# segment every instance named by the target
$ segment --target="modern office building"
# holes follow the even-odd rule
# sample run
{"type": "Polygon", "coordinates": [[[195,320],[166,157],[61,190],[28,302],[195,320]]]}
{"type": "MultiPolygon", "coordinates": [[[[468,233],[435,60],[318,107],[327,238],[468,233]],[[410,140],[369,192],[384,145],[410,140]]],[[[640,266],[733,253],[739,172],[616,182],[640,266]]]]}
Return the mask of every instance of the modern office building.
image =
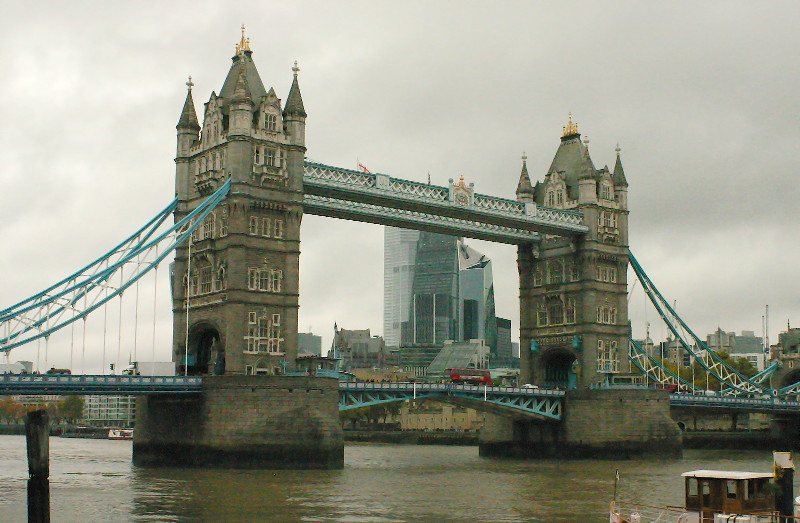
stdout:
{"type": "Polygon", "coordinates": [[[497,333],[491,260],[467,245],[460,238],[432,233],[386,227],[384,246],[384,336],[387,346],[394,349],[401,347],[441,347],[446,340],[461,341],[483,338],[493,355],[497,350],[497,333]]]}

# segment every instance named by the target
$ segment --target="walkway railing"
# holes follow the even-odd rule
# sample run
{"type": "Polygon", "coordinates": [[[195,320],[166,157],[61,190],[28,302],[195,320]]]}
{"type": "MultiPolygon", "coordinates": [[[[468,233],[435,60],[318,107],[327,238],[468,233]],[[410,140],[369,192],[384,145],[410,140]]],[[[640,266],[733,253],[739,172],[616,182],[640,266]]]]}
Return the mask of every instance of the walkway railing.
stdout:
{"type": "Polygon", "coordinates": [[[202,389],[202,376],[131,376],[121,375],[117,376],[99,375],[48,375],[26,374],[6,374],[0,376],[0,395],[26,395],[30,394],[43,395],[70,394],[138,394],[163,393],[199,393],[202,389]]]}

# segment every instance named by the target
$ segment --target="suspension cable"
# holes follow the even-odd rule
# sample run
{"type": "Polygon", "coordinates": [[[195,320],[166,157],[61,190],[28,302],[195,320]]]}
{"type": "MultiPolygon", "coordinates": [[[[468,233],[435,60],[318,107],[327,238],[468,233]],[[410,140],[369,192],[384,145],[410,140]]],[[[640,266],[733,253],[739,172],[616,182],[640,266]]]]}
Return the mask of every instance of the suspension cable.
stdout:
{"type": "MultiPolygon", "coordinates": [[[[138,361],[137,356],[138,330],[138,322],[139,300],[139,280],[137,280],[135,287],[135,319],[134,324],[133,347],[133,353],[132,358],[133,362],[138,361]]],[[[140,264],[140,255],[137,258],[137,271],[140,264]]],[[[131,359],[129,351],[129,360],[131,359]]]]}
{"type": "MultiPolygon", "coordinates": [[[[119,292],[119,303],[118,326],[118,343],[117,352],[116,365],[120,365],[121,351],[122,327],[122,320],[123,298],[124,292],[119,292]]],[[[120,287],[122,287],[124,278],[124,265],[120,270],[120,287]]]]}
{"type": "Polygon", "coordinates": [[[154,288],[153,315],[152,347],[152,361],[155,362],[155,351],[156,329],[156,314],[157,310],[158,278],[158,266],[156,266],[154,272],[154,277],[155,281],[154,288]]]}
{"type": "Polygon", "coordinates": [[[188,375],[188,359],[189,337],[189,311],[192,282],[191,267],[191,256],[192,236],[190,233],[188,241],[187,268],[187,280],[186,303],[186,327],[185,340],[184,369],[184,376],[188,375]]]}

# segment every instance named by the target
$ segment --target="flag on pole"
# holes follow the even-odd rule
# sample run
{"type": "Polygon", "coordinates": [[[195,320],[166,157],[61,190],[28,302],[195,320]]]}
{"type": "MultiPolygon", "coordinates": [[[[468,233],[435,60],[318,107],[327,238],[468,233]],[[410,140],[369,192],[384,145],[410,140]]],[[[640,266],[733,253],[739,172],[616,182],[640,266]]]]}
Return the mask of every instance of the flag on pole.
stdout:
{"type": "Polygon", "coordinates": [[[365,173],[371,174],[371,171],[366,168],[363,164],[359,163],[358,164],[358,169],[365,173]]]}

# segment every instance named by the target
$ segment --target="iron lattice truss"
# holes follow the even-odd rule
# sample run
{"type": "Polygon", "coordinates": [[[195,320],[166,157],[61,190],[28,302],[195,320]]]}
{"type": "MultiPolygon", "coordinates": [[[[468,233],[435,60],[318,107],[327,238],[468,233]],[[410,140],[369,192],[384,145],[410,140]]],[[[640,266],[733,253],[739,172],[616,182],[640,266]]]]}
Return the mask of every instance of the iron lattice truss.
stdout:
{"type": "Polygon", "coordinates": [[[426,230],[508,243],[519,243],[537,240],[540,233],[579,237],[589,231],[583,223],[583,215],[579,212],[542,207],[532,203],[526,203],[474,193],[471,187],[461,184],[442,187],[393,178],[383,174],[374,174],[344,169],[306,161],[304,175],[305,212],[369,222],[426,230]]]}
{"type": "MultiPolygon", "coordinates": [[[[723,393],[729,395],[765,394],[783,396],[800,392],[800,382],[781,389],[774,389],[764,382],[778,369],[779,365],[776,361],[760,373],[750,378],[743,376],[715,351],[709,349],[705,342],[693,332],[658,290],[647,275],[632,253],[628,254],[633,270],[651,302],[672,334],[686,352],[702,367],[704,371],[718,380],[724,385],[723,393]]],[[[630,345],[629,356],[634,365],[654,381],[660,383],[677,385],[680,389],[688,391],[696,390],[696,387],[680,378],[646,353],[639,345],[632,341],[630,345]]]]}
{"type": "Polygon", "coordinates": [[[87,316],[92,312],[123,293],[143,276],[153,269],[191,235],[204,219],[228,194],[231,185],[229,179],[220,188],[180,221],[171,225],[165,225],[177,208],[177,200],[173,201],[144,226],[117,246],[88,265],[40,293],[0,311],[0,352],[6,352],[23,344],[42,338],[47,338],[50,334],[87,316]]]}
{"type": "Polygon", "coordinates": [[[443,383],[428,384],[410,383],[354,383],[340,383],[340,393],[339,410],[347,410],[385,403],[408,400],[448,396],[486,403],[530,416],[542,417],[555,420],[561,420],[564,395],[564,391],[544,389],[531,389],[511,387],[489,387],[443,383]]]}

